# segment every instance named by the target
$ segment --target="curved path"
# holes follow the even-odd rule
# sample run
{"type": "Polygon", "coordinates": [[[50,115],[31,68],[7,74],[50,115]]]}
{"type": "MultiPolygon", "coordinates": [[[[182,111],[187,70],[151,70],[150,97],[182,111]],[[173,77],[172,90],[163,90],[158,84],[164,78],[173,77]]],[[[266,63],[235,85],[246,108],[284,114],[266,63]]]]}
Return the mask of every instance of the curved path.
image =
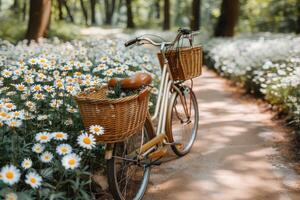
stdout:
{"type": "Polygon", "coordinates": [[[277,127],[271,121],[271,114],[261,112],[259,108],[256,104],[239,101],[227,87],[225,81],[219,78],[212,72],[204,71],[204,74],[199,78],[195,80],[195,92],[198,100],[200,115],[199,130],[197,139],[190,154],[177,160],[171,153],[166,162],[159,166],[153,168],[149,185],[148,190],[144,199],[149,200],[260,200],[268,199],[269,200],[281,200],[300,199],[300,193],[296,190],[299,185],[300,177],[296,175],[292,169],[282,162],[282,158],[274,146],[274,142],[282,139],[283,135],[277,127]]]}

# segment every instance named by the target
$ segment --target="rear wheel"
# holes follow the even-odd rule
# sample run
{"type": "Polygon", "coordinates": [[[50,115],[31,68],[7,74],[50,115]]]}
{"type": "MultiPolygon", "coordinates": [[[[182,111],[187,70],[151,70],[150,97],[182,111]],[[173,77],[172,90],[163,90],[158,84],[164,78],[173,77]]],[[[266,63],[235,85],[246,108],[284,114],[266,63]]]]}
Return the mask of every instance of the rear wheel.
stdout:
{"type": "Polygon", "coordinates": [[[109,187],[112,194],[115,200],[139,200],[143,197],[146,190],[150,174],[150,167],[147,167],[145,163],[148,162],[145,158],[142,163],[138,163],[136,157],[134,158],[131,153],[142,145],[149,141],[149,127],[145,123],[144,130],[134,135],[122,143],[118,143],[114,145],[113,154],[112,158],[107,161],[107,171],[109,187]]]}
{"type": "Polygon", "coordinates": [[[197,100],[193,91],[188,87],[182,86],[181,90],[182,97],[176,91],[171,98],[170,106],[168,112],[167,134],[171,142],[174,142],[174,145],[171,145],[172,149],[177,156],[183,156],[189,152],[196,138],[198,127],[198,123],[199,117],[197,100]]]}

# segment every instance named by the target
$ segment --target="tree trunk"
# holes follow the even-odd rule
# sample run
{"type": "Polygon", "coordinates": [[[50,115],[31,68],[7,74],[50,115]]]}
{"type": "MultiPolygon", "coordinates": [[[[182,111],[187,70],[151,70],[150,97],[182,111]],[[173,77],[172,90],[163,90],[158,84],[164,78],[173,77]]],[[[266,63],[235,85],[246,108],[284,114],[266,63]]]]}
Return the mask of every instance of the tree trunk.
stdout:
{"type": "Polygon", "coordinates": [[[201,0],[193,0],[192,5],[192,14],[191,25],[191,29],[194,31],[196,31],[200,29],[201,15],[201,0]]]}
{"type": "Polygon", "coordinates": [[[29,40],[36,40],[36,41],[46,33],[47,27],[49,24],[51,9],[51,0],[30,0],[30,9],[28,27],[26,37],[29,40]]]}
{"type": "Polygon", "coordinates": [[[62,0],[57,0],[58,6],[58,11],[59,17],[58,15],[59,20],[63,20],[64,19],[63,15],[62,6],[62,0]]]}
{"type": "Polygon", "coordinates": [[[71,22],[74,23],[74,18],[68,5],[66,0],[61,0],[62,2],[62,3],[66,9],[67,13],[68,16],[71,22]]]}
{"type": "Polygon", "coordinates": [[[120,21],[121,15],[120,16],[121,12],[121,8],[123,5],[124,0],[123,2],[123,0],[119,0],[118,2],[117,11],[117,16],[116,23],[117,25],[120,21]]]}
{"type": "Polygon", "coordinates": [[[22,15],[22,20],[25,21],[26,20],[27,8],[27,1],[25,0],[23,2],[22,15]]]}
{"type": "Polygon", "coordinates": [[[14,0],[13,5],[9,8],[12,8],[10,9],[14,11],[13,12],[17,13],[19,9],[19,1],[18,0],[14,0]]]}
{"type": "Polygon", "coordinates": [[[164,0],[164,17],[163,26],[163,30],[169,30],[170,28],[170,0],[164,0]]]}
{"type": "Polygon", "coordinates": [[[135,26],[133,19],[132,8],[132,4],[131,6],[132,1],[130,0],[126,0],[127,16],[127,28],[134,28],[135,26]]]}
{"type": "Polygon", "coordinates": [[[96,14],[95,10],[96,4],[96,0],[90,0],[91,12],[91,24],[94,25],[96,24],[96,14]]]}
{"type": "Polygon", "coordinates": [[[80,3],[83,14],[85,20],[85,24],[88,25],[88,14],[84,4],[83,0],[80,0],[80,3]]]}
{"type": "Polygon", "coordinates": [[[298,5],[296,5],[297,7],[297,26],[296,33],[299,34],[300,32],[300,0],[298,0],[296,4],[298,5]]]}
{"type": "Polygon", "coordinates": [[[156,14],[156,18],[159,19],[160,17],[160,0],[156,0],[155,5],[156,14]]]}
{"type": "Polygon", "coordinates": [[[218,22],[216,26],[214,36],[219,37],[230,37],[234,36],[234,28],[236,23],[238,19],[239,13],[239,0],[223,0],[221,6],[221,14],[218,20],[218,22]]]}
{"type": "Polygon", "coordinates": [[[110,25],[112,24],[112,20],[115,8],[115,0],[104,0],[105,4],[105,24],[110,25]],[[109,3],[110,2],[112,3],[109,3]]]}

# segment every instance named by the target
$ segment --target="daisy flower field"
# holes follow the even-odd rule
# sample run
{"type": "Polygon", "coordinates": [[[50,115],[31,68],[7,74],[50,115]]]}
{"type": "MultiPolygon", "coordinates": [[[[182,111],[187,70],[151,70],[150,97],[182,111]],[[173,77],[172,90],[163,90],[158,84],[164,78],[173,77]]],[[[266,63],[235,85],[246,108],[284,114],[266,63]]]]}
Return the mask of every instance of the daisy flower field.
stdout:
{"type": "MultiPolygon", "coordinates": [[[[85,132],[78,109],[73,97],[80,92],[94,87],[98,87],[107,82],[109,77],[123,77],[140,72],[148,72],[153,78],[153,84],[156,88],[159,82],[160,69],[155,55],[151,52],[142,48],[133,50],[127,49],[123,46],[124,41],[91,39],[87,40],[76,40],[68,42],[62,42],[57,39],[45,40],[27,45],[27,41],[22,41],[15,45],[0,39],[0,135],[1,139],[0,144],[0,198],[23,199],[72,199],[95,199],[95,184],[92,179],[92,173],[104,167],[103,144],[96,143],[95,136],[105,135],[105,130],[99,123],[89,127],[89,133],[85,132]]],[[[157,88],[153,89],[150,99],[151,110],[154,109],[157,88]]]]}

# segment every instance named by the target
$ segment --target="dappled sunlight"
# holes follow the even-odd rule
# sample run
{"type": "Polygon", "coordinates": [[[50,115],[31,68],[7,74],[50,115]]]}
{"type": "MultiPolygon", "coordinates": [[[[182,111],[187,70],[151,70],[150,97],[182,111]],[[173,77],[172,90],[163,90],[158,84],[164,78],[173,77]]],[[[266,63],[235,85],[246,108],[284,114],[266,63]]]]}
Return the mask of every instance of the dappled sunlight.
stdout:
{"type": "Polygon", "coordinates": [[[210,73],[205,72],[203,76],[195,81],[195,89],[198,100],[200,117],[198,135],[190,154],[179,159],[172,159],[153,171],[151,179],[151,185],[145,199],[170,199],[179,200],[183,199],[194,200],[202,199],[217,200],[225,200],[280,199],[286,196],[285,188],[283,187],[283,183],[276,174],[270,156],[279,156],[277,151],[271,146],[271,142],[276,136],[277,130],[269,124],[271,116],[266,113],[261,113],[256,105],[243,103],[238,102],[232,98],[230,94],[224,90],[223,82],[214,78],[210,73]]]}

